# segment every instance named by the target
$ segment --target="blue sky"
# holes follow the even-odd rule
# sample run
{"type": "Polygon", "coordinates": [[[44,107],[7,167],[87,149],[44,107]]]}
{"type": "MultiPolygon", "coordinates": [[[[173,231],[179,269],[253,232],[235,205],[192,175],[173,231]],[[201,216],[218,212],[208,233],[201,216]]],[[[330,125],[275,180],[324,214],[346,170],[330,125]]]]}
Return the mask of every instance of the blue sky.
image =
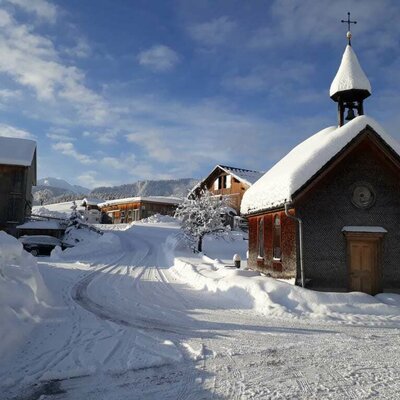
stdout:
{"type": "Polygon", "coordinates": [[[328,1],[324,0],[234,1],[68,0],[60,1],[32,0],[1,0],[0,5],[0,135],[34,138],[38,143],[38,177],[54,176],[88,187],[126,183],[143,179],[202,178],[218,163],[265,171],[295,145],[323,127],[336,124],[336,105],[329,98],[328,92],[346,44],[346,26],[340,23],[349,10],[358,22],[353,29],[353,47],[372,85],[373,94],[365,103],[365,112],[379,121],[391,135],[400,140],[400,46],[400,3],[396,1],[328,1]]]}

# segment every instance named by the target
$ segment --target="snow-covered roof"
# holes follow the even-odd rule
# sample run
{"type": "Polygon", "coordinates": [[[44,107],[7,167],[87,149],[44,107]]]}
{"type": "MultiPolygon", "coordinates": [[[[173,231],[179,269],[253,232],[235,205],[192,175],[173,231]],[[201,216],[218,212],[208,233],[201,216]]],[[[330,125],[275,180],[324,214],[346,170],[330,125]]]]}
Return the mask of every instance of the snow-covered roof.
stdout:
{"type": "Polygon", "coordinates": [[[60,230],[60,224],[56,221],[29,221],[21,225],[17,226],[17,229],[28,229],[49,230],[60,230]]]}
{"type": "Polygon", "coordinates": [[[367,90],[371,95],[371,86],[369,81],[367,77],[361,67],[354,51],[350,45],[347,45],[343,55],[341,63],[334,79],[332,82],[330,89],[330,95],[331,97],[338,92],[354,89],[367,90]]]}
{"type": "Polygon", "coordinates": [[[31,166],[34,155],[36,147],[36,142],[32,140],[19,138],[4,137],[0,137],[0,164],[8,165],[31,166]]]}
{"type": "Polygon", "coordinates": [[[241,205],[241,213],[246,214],[252,213],[281,206],[286,202],[292,200],[292,195],[315,175],[353,139],[368,125],[380,136],[382,140],[398,154],[400,154],[400,144],[390,136],[384,132],[383,128],[371,118],[364,115],[357,117],[342,127],[328,127],[315,134],[297,146],[276,164],[260,179],[245,192],[241,205]]]}
{"type": "Polygon", "coordinates": [[[34,244],[55,245],[53,246],[61,245],[61,240],[51,236],[43,235],[27,235],[20,237],[18,240],[24,244],[34,244]]]}
{"type": "Polygon", "coordinates": [[[138,202],[150,202],[159,203],[174,204],[178,204],[182,203],[182,199],[180,198],[175,197],[157,196],[152,196],[150,197],[134,197],[118,199],[110,200],[98,204],[99,207],[104,207],[106,206],[122,204],[138,202]]]}
{"type": "Polygon", "coordinates": [[[370,233],[387,233],[387,231],[385,228],[377,226],[346,226],[341,230],[344,232],[351,232],[370,233]]]}
{"type": "Polygon", "coordinates": [[[90,205],[98,205],[98,204],[103,202],[103,200],[102,199],[94,198],[84,198],[81,203],[82,206],[83,204],[90,205]]]}
{"type": "Polygon", "coordinates": [[[230,174],[240,181],[245,183],[249,185],[250,186],[254,183],[259,179],[260,179],[263,174],[263,172],[258,171],[239,168],[229,166],[221,165],[217,165],[216,168],[220,168],[226,172],[226,173],[230,174]]]}

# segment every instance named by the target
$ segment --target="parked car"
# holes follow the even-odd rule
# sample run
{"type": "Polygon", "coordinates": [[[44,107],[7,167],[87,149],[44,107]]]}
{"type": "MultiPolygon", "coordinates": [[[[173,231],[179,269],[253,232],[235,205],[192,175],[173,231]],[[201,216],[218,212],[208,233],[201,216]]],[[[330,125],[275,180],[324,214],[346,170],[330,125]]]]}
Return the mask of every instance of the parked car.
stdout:
{"type": "Polygon", "coordinates": [[[72,246],[64,243],[59,239],[51,236],[43,235],[26,235],[19,238],[19,240],[22,244],[24,249],[29,252],[34,256],[45,255],[50,255],[51,251],[57,246],[60,246],[63,250],[68,247],[72,247],[72,246]]]}

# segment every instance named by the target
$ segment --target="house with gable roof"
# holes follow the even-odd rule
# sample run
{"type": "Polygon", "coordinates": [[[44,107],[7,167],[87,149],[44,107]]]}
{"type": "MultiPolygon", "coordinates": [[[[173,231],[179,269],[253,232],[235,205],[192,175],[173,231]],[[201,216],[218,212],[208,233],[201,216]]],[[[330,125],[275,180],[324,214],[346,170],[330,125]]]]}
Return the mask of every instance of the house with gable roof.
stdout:
{"type": "Polygon", "coordinates": [[[244,193],[251,187],[253,183],[257,181],[263,174],[262,172],[223,165],[216,165],[209,175],[196,185],[189,194],[189,196],[198,196],[203,190],[207,190],[216,196],[224,196],[232,209],[239,216],[241,203],[244,193]]]}
{"type": "Polygon", "coordinates": [[[31,212],[33,199],[32,194],[32,186],[36,184],[37,177],[36,156],[36,142],[32,140],[18,138],[0,137],[0,230],[5,230],[10,233],[15,234],[17,225],[23,223],[26,217],[30,216],[31,212]]]}
{"type": "Polygon", "coordinates": [[[400,291],[400,144],[387,134],[377,122],[364,114],[363,102],[371,93],[371,85],[359,63],[348,36],[349,42],[345,49],[341,63],[330,89],[330,97],[338,104],[338,125],[321,130],[298,145],[275,165],[244,194],[241,211],[249,220],[249,253],[248,266],[275,277],[296,278],[297,284],[318,290],[341,291],[358,291],[374,294],[384,291],[400,291]]]}

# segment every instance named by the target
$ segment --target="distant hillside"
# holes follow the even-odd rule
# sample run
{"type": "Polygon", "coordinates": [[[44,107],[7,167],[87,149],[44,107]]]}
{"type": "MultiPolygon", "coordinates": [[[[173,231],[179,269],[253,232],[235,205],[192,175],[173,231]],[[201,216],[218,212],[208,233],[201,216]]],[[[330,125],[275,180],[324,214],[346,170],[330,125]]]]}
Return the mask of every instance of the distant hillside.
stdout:
{"type": "Polygon", "coordinates": [[[198,182],[198,180],[188,178],[173,180],[154,180],[140,181],[133,183],[110,187],[98,187],[91,191],[78,191],[79,186],[70,184],[66,181],[54,178],[45,178],[38,181],[38,186],[33,187],[32,191],[34,199],[34,205],[49,204],[81,199],[84,197],[93,197],[106,200],[125,197],[148,196],[167,196],[184,197],[198,182]]]}
{"type": "Polygon", "coordinates": [[[42,186],[51,188],[55,188],[64,189],[68,192],[70,192],[78,194],[88,194],[90,191],[90,189],[77,185],[73,185],[62,179],[50,177],[46,177],[48,178],[43,178],[38,180],[38,183],[37,181],[38,186],[42,186]]]}
{"type": "Polygon", "coordinates": [[[172,180],[155,180],[139,181],[132,184],[127,184],[111,187],[103,187],[95,188],[90,194],[91,197],[101,198],[106,200],[116,198],[143,196],[169,196],[182,197],[186,196],[190,189],[192,189],[198,182],[198,180],[187,178],[182,179],[172,180]]]}

